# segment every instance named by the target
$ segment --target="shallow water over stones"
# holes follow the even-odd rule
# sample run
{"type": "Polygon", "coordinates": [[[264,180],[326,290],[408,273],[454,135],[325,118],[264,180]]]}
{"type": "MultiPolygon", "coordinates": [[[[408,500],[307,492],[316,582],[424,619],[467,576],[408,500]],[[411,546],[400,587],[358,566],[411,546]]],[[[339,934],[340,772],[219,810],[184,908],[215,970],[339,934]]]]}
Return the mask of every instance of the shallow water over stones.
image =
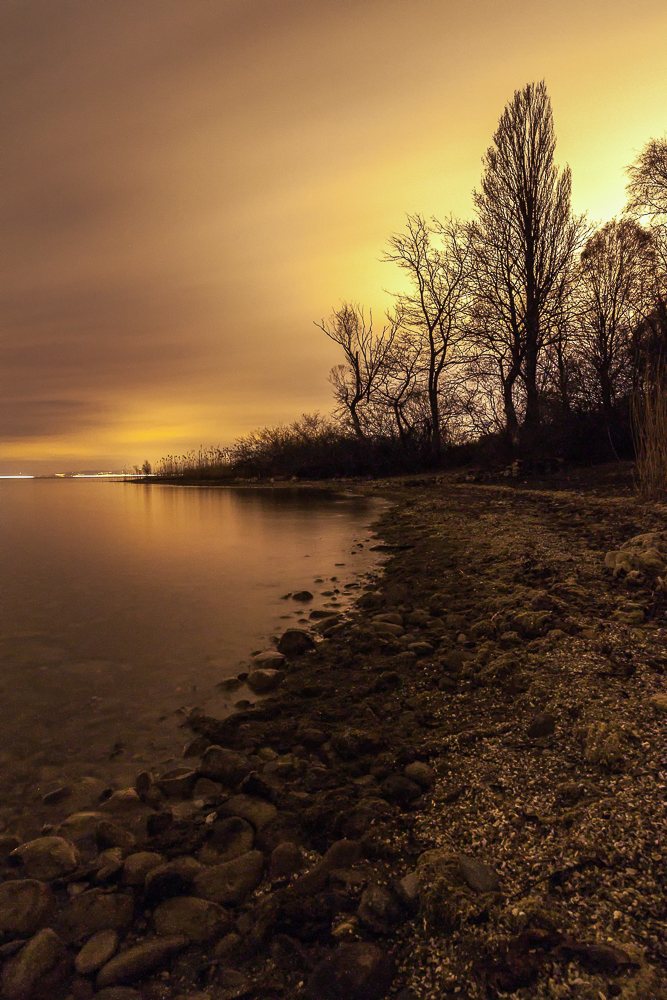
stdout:
{"type": "Polygon", "coordinates": [[[179,755],[189,733],[180,728],[188,710],[195,705],[221,717],[239,701],[258,699],[245,682],[218,688],[220,682],[252,669],[251,653],[272,648],[271,638],[291,627],[309,628],[311,611],[343,611],[378,563],[369,526],[383,508],[380,502],[323,490],[296,488],[256,489],[191,488],[84,480],[8,481],[0,482],[0,607],[0,695],[3,705],[3,729],[0,743],[2,817],[29,809],[56,818],[84,807],[110,783],[130,784],[145,761],[149,767],[179,755]],[[307,601],[291,599],[306,590],[314,595],[307,601]]]}

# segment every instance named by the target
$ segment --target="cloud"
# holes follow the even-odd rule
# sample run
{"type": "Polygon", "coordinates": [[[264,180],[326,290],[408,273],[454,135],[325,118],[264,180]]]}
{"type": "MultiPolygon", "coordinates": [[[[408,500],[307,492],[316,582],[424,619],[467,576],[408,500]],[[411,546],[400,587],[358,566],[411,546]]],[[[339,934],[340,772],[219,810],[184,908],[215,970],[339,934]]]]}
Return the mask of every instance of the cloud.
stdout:
{"type": "Polygon", "coordinates": [[[597,0],[560,0],[542,8],[531,0],[471,0],[467,4],[430,0],[59,0],[0,0],[0,75],[3,93],[0,204],[1,312],[0,371],[0,437],[34,461],[42,436],[45,454],[101,453],[142,460],[150,446],[168,450],[230,439],[253,426],[293,419],[305,410],[330,408],[328,369],[339,360],[336,351],[311,325],[344,299],[359,299],[380,317],[399,278],[378,261],[389,234],[403,226],[405,212],[465,214],[497,119],[514,88],[544,76],[553,95],[560,160],[570,159],[578,210],[618,211],[624,194],[621,167],[650,134],[664,132],[665,63],[661,49],[667,17],[662,0],[640,0],[629,23],[626,2],[610,0],[601,25],[597,0]]]}

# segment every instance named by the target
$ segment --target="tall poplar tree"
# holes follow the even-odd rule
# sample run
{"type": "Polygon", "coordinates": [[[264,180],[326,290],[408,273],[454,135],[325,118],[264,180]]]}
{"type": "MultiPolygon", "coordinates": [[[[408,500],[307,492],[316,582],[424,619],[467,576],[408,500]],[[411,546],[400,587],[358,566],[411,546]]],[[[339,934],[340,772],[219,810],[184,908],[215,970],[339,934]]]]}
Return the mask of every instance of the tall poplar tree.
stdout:
{"type": "Polygon", "coordinates": [[[523,427],[529,440],[540,422],[539,366],[540,354],[556,335],[556,322],[569,291],[574,256],[586,237],[583,219],[571,217],[571,173],[567,165],[561,172],[554,163],[556,140],[550,99],[544,81],[530,84],[516,92],[500,118],[492,143],[484,156],[481,189],[473,193],[477,219],[470,226],[473,259],[472,276],[472,327],[476,338],[493,363],[501,384],[506,425],[514,441],[520,436],[519,402],[523,408],[523,427]]]}

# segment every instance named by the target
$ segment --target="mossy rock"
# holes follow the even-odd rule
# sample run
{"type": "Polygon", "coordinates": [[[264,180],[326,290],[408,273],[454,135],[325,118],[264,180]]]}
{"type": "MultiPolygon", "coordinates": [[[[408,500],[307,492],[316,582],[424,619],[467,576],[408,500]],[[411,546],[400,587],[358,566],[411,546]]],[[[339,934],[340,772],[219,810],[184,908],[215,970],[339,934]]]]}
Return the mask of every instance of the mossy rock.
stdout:
{"type": "Polygon", "coordinates": [[[584,755],[587,762],[611,770],[621,770],[624,762],[623,746],[625,734],[619,725],[610,721],[600,720],[589,724],[585,734],[585,742],[584,755]]]}
{"type": "Polygon", "coordinates": [[[459,856],[448,851],[435,849],[422,854],[417,864],[417,875],[419,883],[419,912],[427,927],[435,933],[452,933],[468,923],[480,921],[487,912],[490,906],[498,902],[499,896],[497,892],[475,892],[466,881],[459,856]]]}

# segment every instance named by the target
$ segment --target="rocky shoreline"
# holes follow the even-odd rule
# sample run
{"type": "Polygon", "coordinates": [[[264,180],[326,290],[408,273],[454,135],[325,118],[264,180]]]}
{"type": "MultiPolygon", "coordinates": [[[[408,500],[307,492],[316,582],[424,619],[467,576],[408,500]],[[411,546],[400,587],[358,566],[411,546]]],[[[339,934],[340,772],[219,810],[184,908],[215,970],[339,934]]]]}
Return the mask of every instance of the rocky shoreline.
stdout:
{"type": "Polygon", "coordinates": [[[664,833],[667,808],[665,594],[665,509],[604,485],[575,488],[563,478],[513,486],[457,482],[452,475],[372,484],[362,488],[394,502],[378,526],[389,558],[382,577],[344,620],[323,618],[311,633],[292,628],[256,665],[255,691],[271,691],[256,707],[219,721],[193,710],[182,766],[163,774],[142,771],[129,788],[107,789],[86,811],[72,814],[24,844],[9,831],[0,836],[0,951],[4,1000],[237,1000],[269,997],[311,1000],[361,1000],[492,997],[657,1000],[667,997],[667,908],[664,833]]]}

